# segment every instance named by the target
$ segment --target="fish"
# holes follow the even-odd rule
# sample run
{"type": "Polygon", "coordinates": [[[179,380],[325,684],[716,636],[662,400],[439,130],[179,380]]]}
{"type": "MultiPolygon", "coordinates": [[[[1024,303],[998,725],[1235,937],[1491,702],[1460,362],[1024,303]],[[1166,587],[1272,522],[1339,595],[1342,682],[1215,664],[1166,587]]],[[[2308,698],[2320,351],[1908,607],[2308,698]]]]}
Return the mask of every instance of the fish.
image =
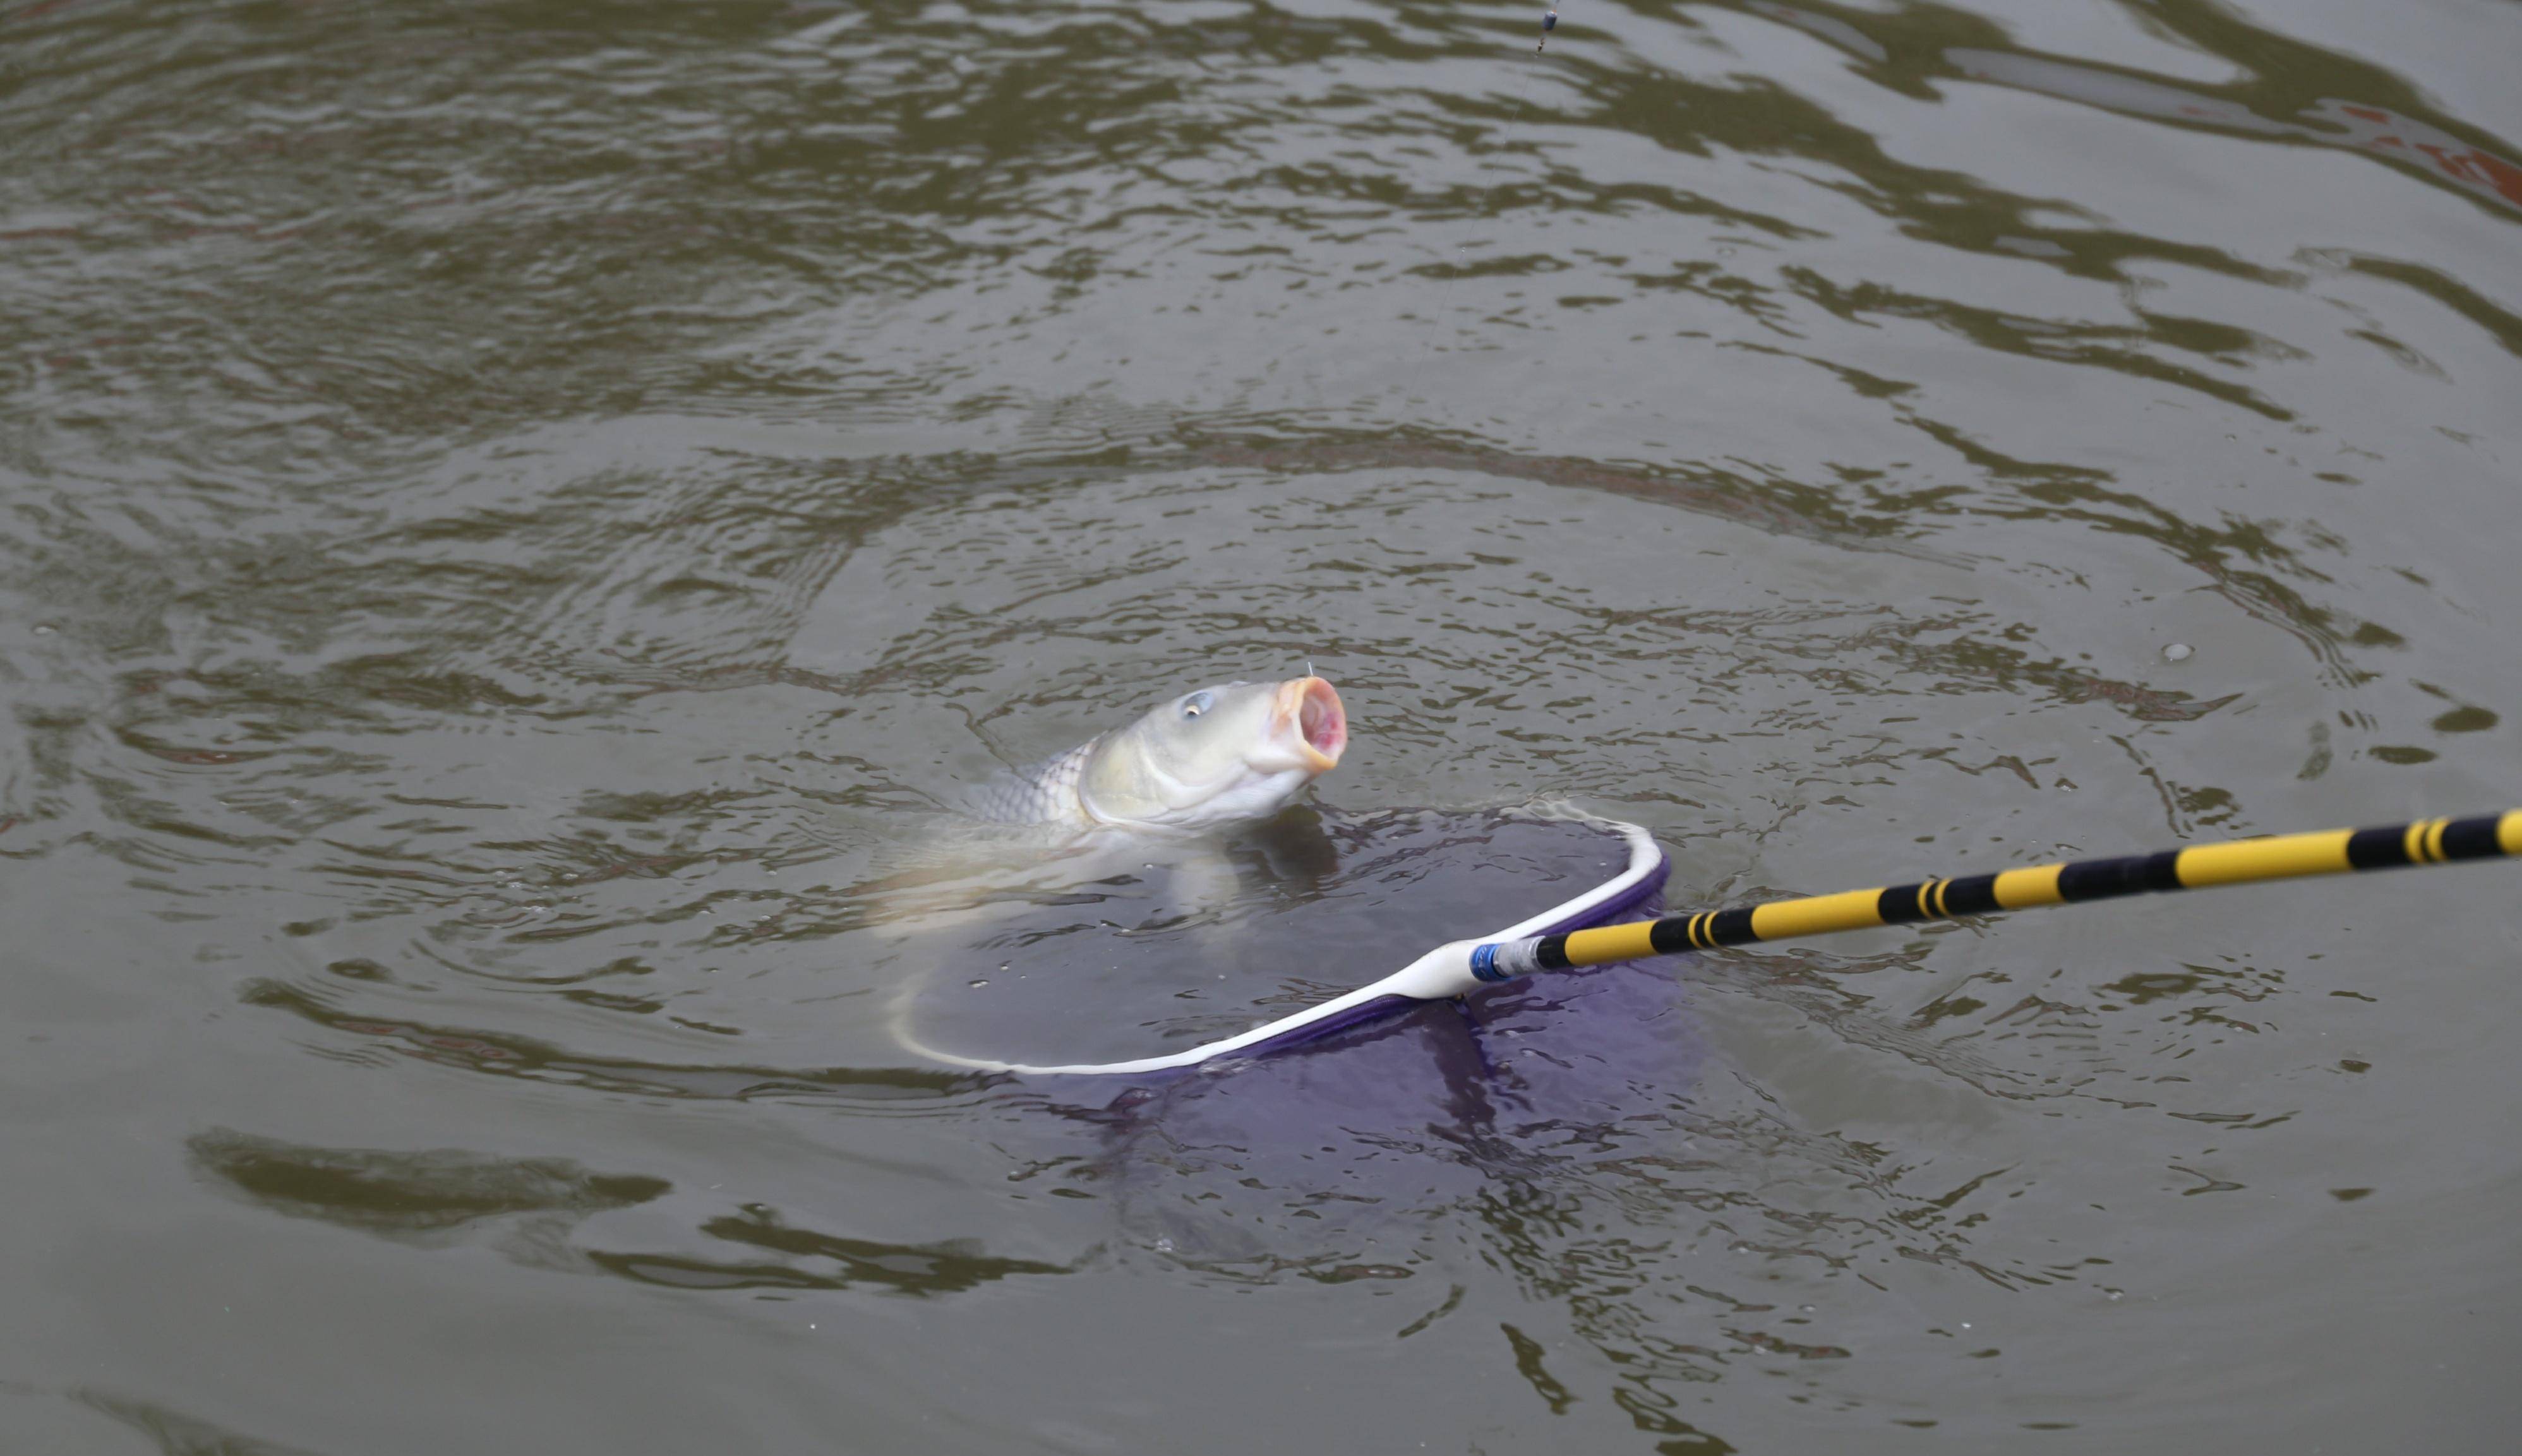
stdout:
{"type": "Polygon", "coordinates": [[[1002,776],[972,792],[963,806],[971,818],[998,825],[1034,826],[1076,832],[1116,831],[1144,835],[1195,834],[1275,815],[1317,778],[1336,767],[1349,740],[1344,705],[1330,681],[1310,675],[1275,683],[1228,682],[1199,687],[1151,708],[1133,721],[1064,752],[1002,776]]]}
{"type": "Polygon", "coordinates": [[[1348,746],[1350,719],[1332,684],[1310,674],[1284,682],[1218,682],[1187,691],[1068,751],[936,799],[943,811],[891,873],[852,889],[871,920],[908,933],[967,929],[976,914],[999,913],[1021,903],[1055,902],[1112,875],[1162,874],[1192,903],[1213,906],[1231,896],[1235,881],[1219,834],[1272,818],[1337,763],[1348,746]]]}
{"type": "Polygon", "coordinates": [[[936,1061],[914,1027],[914,1001],[942,965],[987,959],[974,951],[990,944],[988,927],[1034,906],[1103,902],[1126,886],[1161,885],[1171,910],[1154,917],[1191,915],[1206,921],[1232,900],[1240,876],[1220,832],[1273,817],[1338,763],[1349,742],[1349,717],[1332,684],[1310,675],[1273,683],[1226,682],[1191,689],[1060,754],[1002,775],[967,792],[959,803],[966,832],[950,834],[926,868],[859,887],[872,920],[900,944],[910,971],[897,984],[890,1015],[894,1036],[907,1049],[936,1061]]]}

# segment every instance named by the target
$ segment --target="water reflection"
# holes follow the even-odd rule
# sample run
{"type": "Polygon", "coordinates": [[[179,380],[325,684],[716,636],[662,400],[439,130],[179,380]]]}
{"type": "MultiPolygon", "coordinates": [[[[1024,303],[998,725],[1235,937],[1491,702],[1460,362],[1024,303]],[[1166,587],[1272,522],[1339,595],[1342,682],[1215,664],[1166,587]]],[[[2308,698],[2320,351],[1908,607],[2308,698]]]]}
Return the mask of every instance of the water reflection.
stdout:
{"type": "Polygon", "coordinates": [[[403,1056],[498,1076],[545,1080],[640,1095],[736,1100],[763,1098],[828,1100],[854,1104],[916,1102],[959,1096],[988,1083],[976,1074],[895,1068],[788,1069],[723,1065],[661,1065],[572,1053],[526,1037],[390,1020],[340,1011],[325,995],[278,982],[256,982],[243,989],[244,1003],[291,1012],[310,1023],[356,1037],[389,1041],[403,1056]]]}
{"type": "Polygon", "coordinates": [[[251,1437],[158,1403],[96,1389],[78,1389],[71,1394],[77,1402],[116,1421],[146,1437],[164,1456],[313,1456],[304,1447],[251,1437]]]}
{"type": "Polygon", "coordinates": [[[775,1209],[754,1205],[735,1214],[708,1219],[699,1231],[712,1238],[744,1246],[758,1256],[750,1259],[720,1259],[662,1252],[592,1251],[586,1256],[602,1270],[644,1283],[688,1290],[842,1290],[863,1286],[914,1297],[953,1295],[1014,1276],[1066,1274],[1062,1267],[1038,1261],[990,1256],[970,1239],[919,1246],[888,1244],[830,1235],[788,1225],[775,1209]]]}
{"type": "Polygon", "coordinates": [[[704,1218],[695,1232],[707,1239],[742,1245],[757,1257],[730,1261],[672,1249],[643,1251],[584,1247],[572,1233],[593,1215],[653,1204],[674,1191],[667,1180],[640,1175],[591,1173],[568,1159],[506,1159],[455,1150],[413,1152],[314,1147],[221,1129],[195,1135],[187,1144],[198,1170],[271,1211],[428,1246],[485,1237],[520,1262],[561,1270],[593,1270],[650,1284],[709,1290],[878,1288],[912,1295],[953,1295],[1008,1276],[1067,1272],[1041,1261],[990,1256],[971,1239],[924,1245],[891,1244],[790,1227],[776,1209],[759,1204],[704,1218]]]}
{"type": "Polygon", "coordinates": [[[1908,7],[1889,14],[1846,7],[1742,0],[1743,8],[1815,34],[1864,63],[1864,74],[1885,84],[1916,89],[1956,76],[2034,91],[2175,125],[2219,129],[2246,136],[2353,149],[2411,166],[2483,201],[2522,209],[2522,168],[2484,143],[2475,130],[2434,111],[2411,86],[2382,68],[2308,45],[2203,0],[2155,0],[2137,7],[2149,22],[2209,55],[2232,59],[2243,76],[2224,85],[2208,85],[2015,48],[1985,22],[1938,7],[1908,7]]]}
{"type": "Polygon", "coordinates": [[[593,1174],[565,1159],[504,1160],[452,1150],[406,1153],[370,1149],[332,1149],[291,1144],[228,1130],[213,1130],[191,1137],[187,1149],[196,1167],[265,1206],[292,1216],[316,1218],[372,1233],[416,1238],[450,1234],[474,1223],[519,1215],[553,1215],[564,1227],[596,1212],[645,1204],[669,1192],[671,1184],[645,1176],[593,1174]]]}

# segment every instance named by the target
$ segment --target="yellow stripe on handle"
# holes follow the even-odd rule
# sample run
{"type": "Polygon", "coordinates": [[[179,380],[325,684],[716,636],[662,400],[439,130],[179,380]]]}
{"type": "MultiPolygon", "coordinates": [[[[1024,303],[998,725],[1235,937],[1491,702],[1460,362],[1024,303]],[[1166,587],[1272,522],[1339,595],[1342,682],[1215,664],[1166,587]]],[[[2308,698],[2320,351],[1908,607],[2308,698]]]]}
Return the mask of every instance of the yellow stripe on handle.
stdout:
{"type": "Polygon", "coordinates": [[[2038,867],[2001,872],[1994,879],[1993,893],[2000,910],[2014,910],[2065,903],[2058,882],[2063,865],[2053,864],[2038,867]]]}
{"type": "MultiPolygon", "coordinates": [[[[2188,888],[2347,872],[2352,868],[2348,855],[2348,842],[2353,832],[2342,830],[2192,846],[2182,850],[2175,864],[2181,887],[2188,888]]],[[[2409,825],[2405,841],[2410,863],[2423,863],[2422,833],[2425,823],[2409,825]]]]}
{"type": "Polygon", "coordinates": [[[1639,922],[1569,933],[1565,938],[1571,965],[1606,964],[1648,957],[1657,953],[1651,937],[1657,922],[1639,922]]]}
{"type": "Polygon", "coordinates": [[[1753,908],[1751,926],[1756,938],[1764,941],[1881,926],[1885,924],[1879,906],[1882,891],[1880,887],[1765,904],[1753,908]]]}

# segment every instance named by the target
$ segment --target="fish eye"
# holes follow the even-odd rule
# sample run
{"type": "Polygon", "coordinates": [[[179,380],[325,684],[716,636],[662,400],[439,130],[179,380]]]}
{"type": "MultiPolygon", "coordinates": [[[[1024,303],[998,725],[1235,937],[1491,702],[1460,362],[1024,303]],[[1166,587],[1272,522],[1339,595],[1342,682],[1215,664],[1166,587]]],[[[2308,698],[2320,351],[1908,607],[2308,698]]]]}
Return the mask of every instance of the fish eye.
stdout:
{"type": "Polygon", "coordinates": [[[1198,717],[1213,705],[1213,695],[1205,691],[1200,691],[1188,696],[1182,703],[1181,709],[1183,717],[1187,719],[1198,717]]]}

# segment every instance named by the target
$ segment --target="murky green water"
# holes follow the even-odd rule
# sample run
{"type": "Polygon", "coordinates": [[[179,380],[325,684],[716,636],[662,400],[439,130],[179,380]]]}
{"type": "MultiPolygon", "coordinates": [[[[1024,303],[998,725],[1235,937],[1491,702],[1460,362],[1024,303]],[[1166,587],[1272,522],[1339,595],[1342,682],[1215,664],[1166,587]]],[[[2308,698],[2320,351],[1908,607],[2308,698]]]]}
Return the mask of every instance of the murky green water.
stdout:
{"type": "MultiPolygon", "coordinates": [[[[0,1445],[93,1452],[2493,1451],[2518,1409],[2522,894],[2497,866],[2096,908],[1685,962],[1661,1011],[1518,1002],[1536,1055],[1470,1067],[1450,1016],[1187,1090],[1028,1085],[920,1065],[880,1014],[904,978],[975,953],[886,936],[882,890],[957,783],[1073,742],[1199,678],[1320,669],[1342,686],[1359,742],[1321,796],[1334,824],[1563,797],[1654,827],[1686,905],[2516,803],[2515,408],[2522,403],[2522,11],[2491,3],[1569,4],[1545,58],[1524,6],[155,5],[47,0],[0,17],[0,504],[1,1196],[0,1445]]],[[[1273,925],[1354,888],[1336,855],[1276,882],[1273,925]]],[[[1287,974],[1298,998],[1381,973],[1312,944],[1287,974]]],[[[1044,905],[1051,931],[1099,933],[1096,905],[1044,905]]],[[[1458,903],[1477,846],[1426,872],[1458,903]]]]}

